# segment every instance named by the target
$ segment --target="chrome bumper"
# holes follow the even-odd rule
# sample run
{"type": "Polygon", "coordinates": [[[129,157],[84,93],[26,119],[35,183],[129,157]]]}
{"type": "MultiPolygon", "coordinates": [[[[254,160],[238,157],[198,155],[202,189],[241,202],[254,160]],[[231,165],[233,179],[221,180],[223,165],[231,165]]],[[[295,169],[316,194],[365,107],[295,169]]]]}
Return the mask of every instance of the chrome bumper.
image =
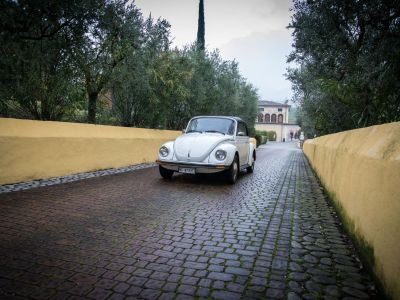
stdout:
{"type": "Polygon", "coordinates": [[[215,173],[223,171],[229,169],[229,166],[225,166],[224,164],[207,164],[203,163],[183,162],[178,162],[164,161],[156,160],[156,163],[167,169],[179,172],[179,168],[194,168],[196,173],[215,173]]]}

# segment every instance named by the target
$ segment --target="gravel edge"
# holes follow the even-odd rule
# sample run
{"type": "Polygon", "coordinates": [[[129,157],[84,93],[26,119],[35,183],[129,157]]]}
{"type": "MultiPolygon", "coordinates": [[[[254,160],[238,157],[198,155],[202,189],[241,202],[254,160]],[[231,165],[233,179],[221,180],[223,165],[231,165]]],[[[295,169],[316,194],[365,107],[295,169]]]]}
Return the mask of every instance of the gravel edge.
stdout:
{"type": "Polygon", "coordinates": [[[86,172],[57,177],[54,177],[46,179],[42,179],[25,182],[16,183],[12,184],[0,185],[0,194],[5,193],[18,191],[25,190],[38,187],[48,186],[66,183],[91,178],[123,173],[153,167],[157,165],[156,163],[143,163],[145,164],[131,165],[126,167],[106,169],[90,172],[86,172]]]}

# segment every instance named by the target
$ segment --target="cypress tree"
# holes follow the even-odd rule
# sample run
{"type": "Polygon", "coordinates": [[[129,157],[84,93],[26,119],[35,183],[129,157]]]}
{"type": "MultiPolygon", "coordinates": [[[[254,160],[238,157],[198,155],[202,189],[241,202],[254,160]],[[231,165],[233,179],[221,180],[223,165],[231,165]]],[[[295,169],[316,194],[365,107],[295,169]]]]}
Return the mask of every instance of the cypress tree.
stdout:
{"type": "Polygon", "coordinates": [[[198,49],[203,50],[205,49],[205,31],[204,12],[204,1],[202,0],[200,0],[199,5],[199,11],[198,24],[197,41],[197,45],[198,49]]]}

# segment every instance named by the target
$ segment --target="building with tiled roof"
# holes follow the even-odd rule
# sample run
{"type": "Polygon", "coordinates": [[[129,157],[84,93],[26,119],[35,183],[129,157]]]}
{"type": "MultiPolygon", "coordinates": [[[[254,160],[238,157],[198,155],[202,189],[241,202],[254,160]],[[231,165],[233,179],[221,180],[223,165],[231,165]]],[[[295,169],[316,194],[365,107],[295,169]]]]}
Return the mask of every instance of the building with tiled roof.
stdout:
{"type": "Polygon", "coordinates": [[[258,114],[255,126],[255,129],[261,131],[276,131],[276,141],[287,141],[291,140],[291,137],[294,137],[296,132],[300,130],[300,127],[296,123],[296,117],[293,115],[297,113],[295,108],[292,112],[291,106],[287,102],[283,103],[272,101],[263,100],[258,102],[258,114]]]}
{"type": "Polygon", "coordinates": [[[258,101],[258,105],[261,106],[274,106],[285,107],[289,107],[291,106],[286,103],[275,102],[273,101],[261,100],[263,101],[258,101]]]}

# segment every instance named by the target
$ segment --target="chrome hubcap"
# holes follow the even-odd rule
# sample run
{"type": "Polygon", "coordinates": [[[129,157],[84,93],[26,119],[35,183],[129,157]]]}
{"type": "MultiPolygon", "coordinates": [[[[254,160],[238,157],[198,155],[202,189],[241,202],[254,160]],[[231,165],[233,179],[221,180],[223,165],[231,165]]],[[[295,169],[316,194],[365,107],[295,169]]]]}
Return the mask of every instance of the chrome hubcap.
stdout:
{"type": "Polygon", "coordinates": [[[236,179],[238,171],[238,168],[237,163],[235,160],[233,167],[234,175],[233,173],[234,179],[236,179]]]}

